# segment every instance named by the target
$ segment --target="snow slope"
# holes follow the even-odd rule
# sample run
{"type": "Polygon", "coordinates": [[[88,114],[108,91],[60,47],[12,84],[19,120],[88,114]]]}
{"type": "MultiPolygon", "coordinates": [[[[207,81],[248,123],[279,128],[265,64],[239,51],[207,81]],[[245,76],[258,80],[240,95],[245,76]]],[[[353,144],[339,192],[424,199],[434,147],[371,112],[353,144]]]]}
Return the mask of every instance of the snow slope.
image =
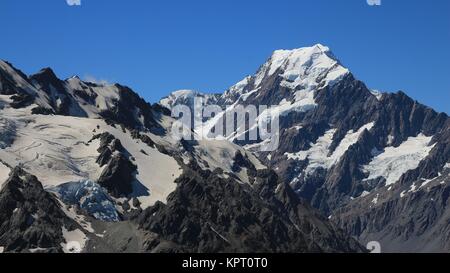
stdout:
{"type": "MultiPolygon", "coordinates": [[[[132,138],[129,131],[124,132],[120,129],[109,126],[105,124],[101,128],[107,128],[107,132],[113,134],[116,138],[120,140],[125,149],[129,152],[134,159],[133,163],[138,166],[138,172],[136,176],[137,180],[134,185],[134,191],[133,195],[137,197],[142,204],[141,207],[145,208],[152,205],[157,201],[165,203],[168,195],[176,189],[175,179],[179,177],[182,172],[181,168],[174,158],[160,152],[155,148],[151,148],[141,141],[132,138]],[[142,153],[143,150],[146,154],[142,153]]],[[[156,141],[160,140],[155,135],[148,134],[152,140],[156,141]]]]}
{"type": "Polygon", "coordinates": [[[193,102],[195,98],[201,98],[205,104],[213,104],[217,102],[217,96],[213,94],[206,94],[191,90],[178,90],[173,92],[168,96],[160,100],[160,104],[169,109],[176,105],[182,104],[190,106],[193,105],[193,102]]]}
{"type": "MultiPolygon", "coordinates": [[[[292,94],[293,100],[282,99],[277,105],[271,105],[271,108],[259,113],[259,119],[269,116],[274,117],[286,115],[291,112],[306,112],[316,107],[317,105],[314,99],[315,91],[326,86],[331,86],[344,77],[349,74],[349,70],[341,65],[331,52],[329,48],[319,44],[313,46],[290,50],[280,50],[274,51],[272,55],[266,63],[260,68],[256,74],[245,78],[230,88],[225,92],[219,98],[215,95],[210,95],[189,90],[180,90],[161,100],[160,104],[170,109],[175,105],[179,104],[191,106],[194,97],[204,98],[206,106],[218,102],[222,103],[221,107],[227,111],[232,111],[241,104],[244,104],[251,96],[258,97],[261,87],[265,81],[276,73],[282,78],[281,85],[292,90],[292,94]]],[[[202,132],[200,132],[199,128],[195,128],[197,132],[205,137],[211,137],[210,129],[214,127],[216,123],[221,121],[225,113],[221,113],[210,119],[206,123],[202,132]]],[[[233,140],[236,136],[229,134],[224,137],[233,140]]]]}
{"type": "Polygon", "coordinates": [[[363,166],[363,170],[369,173],[369,177],[365,180],[377,179],[376,178],[382,177],[386,179],[386,185],[391,185],[398,181],[403,174],[418,167],[421,161],[428,156],[434,145],[429,145],[432,138],[432,136],[428,137],[420,133],[417,137],[410,137],[398,147],[387,147],[384,151],[380,153],[367,165],[363,166]]]}
{"type": "Polygon", "coordinates": [[[10,171],[10,168],[6,166],[1,162],[0,163],[0,190],[2,185],[7,179],[8,179],[10,171]]]}
{"type": "Polygon", "coordinates": [[[329,48],[320,44],[316,45],[292,50],[278,50],[273,53],[270,59],[260,70],[256,76],[255,85],[259,86],[265,78],[277,72],[284,79],[281,84],[292,89],[301,86],[306,90],[315,90],[321,82],[317,80],[321,78],[325,85],[333,83],[349,73],[348,69],[344,68],[336,59],[331,52],[329,48]]]}
{"type": "Polygon", "coordinates": [[[311,174],[319,168],[329,169],[338,162],[348,149],[351,146],[357,142],[361,134],[366,130],[370,130],[374,125],[373,122],[363,126],[357,131],[350,130],[342,140],[338,146],[330,156],[330,146],[331,146],[336,129],[330,129],[321,137],[312,146],[309,150],[305,151],[301,151],[297,153],[285,153],[288,159],[298,160],[302,161],[308,159],[309,163],[305,171],[306,174],[311,174]]]}
{"type": "Polygon", "coordinates": [[[256,169],[265,169],[266,167],[260,163],[260,162],[255,156],[244,149],[226,140],[205,140],[199,141],[199,145],[195,147],[194,156],[199,163],[200,161],[200,166],[204,169],[208,169],[212,171],[218,168],[223,170],[225,174],[235,174],[242,183],[249,183],[249,178],[247,174],[247,169],[243,168],[238,174],[233,171],[234,158],[237,151],[248,158],[250,162],[254,165],[256,169]]]}
{"type": "MultiPolygon", "coordinates": [[[[135,160],[133,163],[138,166],[138,172],[136,176],[134,196],[140,200],[143,208],[151,205],[158,201],[165,202],[166,198],[176,187],[174,181],[181,173],[180,167],[174,158],[159,152],[156,148],[152,148],[141,142],[132,138],[129,131],[124,132],[120,129],[107,125],[104,121],[99,119],[58,116],[30,115],[30,107],[16,110],[6,108],[0,111],[2,119],[13,125],[17,132],[12,143],[0,151],[0,159],[12,167],[20,165],[27,171],[37,176],[47,189],[56,186],[69,182],[85,180],[97,181],[103,169],[95,162],[98,156],[99,140],[88,143],[94,135],[104,132],[109,132],[116,137],[135,160]]],[[[150,135],[152,139],[158,139],[150,135]]]]}
{"type": "Polygon", "coordinates": [[[65,80],[66,90],[73,95],[75,90],[84,90],[90,94],[95,94],[95,103],[93,104],[85,103],[87,104],[80,104],[80,106],[86,113],[89,117],[94,118],[98,118],[101,111],[110,109],[114,106],[114,102],[120,99],[119,91],[117,87],[113,85],[103,84],[87,85],[87,83],[82,81],[77,77],[73,77],[65,80]]]}
{"type": "Polygon", "coordinates": [[[17,131],[17,135],[14,140],[13,144],[0,151],[0,158],[11,166],[21,166],[29,172],[37,176],[47,186],[55,186],[67,182],[85,179],[97,180],[101,172],[101,168],[95,162],[98,156],[98,141],[88,145],[87,142],[92,138],[94,128],[102,122],[96,120],[59,116],[52,116],[28,115],[20,110],[15,113],[22,112],[23,115],[11,116],[4,116],[9,122],[14,124],[17,131]]]}
{"type": "MultiPolygon", "coordinates": [[[[184,151],[181,156],[185,164],[187,164],[191,161],[197,162],[203,169],[207,169],[213,171],[219,168],[222,169],[225,175],[230,174],[235,174],[240,181],[246,184],[249,180],[245,167],[240,173],[236,174],[233,170],[234,158],[237,152],[239,152],[248,159],[251,164],[257,169],[265,169],[266,167],[253,154],[242,147],[235,144],[225,139],[213,139],[203,138],[205,139],[196,141],[191,152],[184,151]]],[[[172,125],[176,120],[172,118],[166,117],[161,121],[167,129],[167,133],[162,139],[155,136],[152,139],[164,145],[175,152],[185,149],[181,147],[180,142],[176,139],[172,133],[172,125]]],[[[196,139],[201,139],[197,135],[196,139]]]]}
{"type": "Polygon", "coordinates": [[[68,231],[64,226],[62,229],[63,236],[66,242],[61,244],[62,248],[65,253],[78,253],[82,252],[88,239],[84,232],[78,229],[72,230],[74,231],[68,231]]]}

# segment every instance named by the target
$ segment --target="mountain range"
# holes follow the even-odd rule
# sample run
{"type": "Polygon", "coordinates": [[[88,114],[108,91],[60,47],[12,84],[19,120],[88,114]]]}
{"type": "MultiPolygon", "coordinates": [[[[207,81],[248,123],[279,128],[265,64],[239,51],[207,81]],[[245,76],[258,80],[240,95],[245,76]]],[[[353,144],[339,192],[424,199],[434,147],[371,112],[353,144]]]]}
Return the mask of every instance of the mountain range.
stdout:
{"type": "MultiPolygon", "coordinates": [[[[210,94],[187,90],[173,92],[156,104],[149,104],[129,87],[84,81],[77,77],[62,80],[48,67],[29,77],[5,61],[0,61],[0,252],[366,252],[365,244],[377,240],[384,252],[446,252],[450,250],[450,211],[448,207],[450,188],[450,118],[410,98],[404,93],[383,93],[371,90],[337,59],[327,46],[319,45],[291,50],[277,50],[257,71],[222,93],[210,94]],[[172,130],[175,120],[170,111],[178,105],[187,105],[193,110],[196,98],[201,98],[204,105],[218,105],[224,112],[240,105],[270,105],[279,117],[279,146],[273,151],[261,151],[262,141],[241,141],[237,130],[216,139],[187,140],[174,138],[172,130]]],[[[204,120],[207,127],[212,128],[222,121],[219,115],[204,120]]],[[[199,132],[194,127],[192,133],[209,135],[211,131],[199,132]]],[[[246,128],[246,135],[256,128],[246,128]]]]}

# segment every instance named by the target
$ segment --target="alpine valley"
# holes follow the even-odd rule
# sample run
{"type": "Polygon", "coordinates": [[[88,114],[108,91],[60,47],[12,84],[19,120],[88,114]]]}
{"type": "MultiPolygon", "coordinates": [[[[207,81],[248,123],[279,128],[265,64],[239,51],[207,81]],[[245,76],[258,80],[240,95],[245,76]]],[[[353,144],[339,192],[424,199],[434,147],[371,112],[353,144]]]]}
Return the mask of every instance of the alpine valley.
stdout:
{"type": "MultiPolygon", "coordinates": [[[[86,82],[77,77],[62,80],[48,67],[29,77],[6,61],[0,61],[0,252],[180,252],[184,253],[239,252],[366,252],[366,243],[379,241],[383,252],[450,252],[450,118],[409,98],[405,93],[383,93],[369,89],[341,64],[328,47],[319,44],[299,49],[275,51],[254,75],[249,76],[222,93],[210,94],[187,90],[173,92],[156,104],[149,104],[130,88],[117,84],[86,82]],[[238,131],[214,140],[177,140],[171,131],[174,120],[170,110],[177,105],[187,105],[193,108],[196,97],[202,98],[205,105],[218,105],[224,110],[243,105],[270,105],[276,109],[280,119],[279,148],[271,152],[261,152],[262,141],[238,141],[238,131]]],[[[204,122],[211,128],[222,121],[219,115],[204,122]]]]}

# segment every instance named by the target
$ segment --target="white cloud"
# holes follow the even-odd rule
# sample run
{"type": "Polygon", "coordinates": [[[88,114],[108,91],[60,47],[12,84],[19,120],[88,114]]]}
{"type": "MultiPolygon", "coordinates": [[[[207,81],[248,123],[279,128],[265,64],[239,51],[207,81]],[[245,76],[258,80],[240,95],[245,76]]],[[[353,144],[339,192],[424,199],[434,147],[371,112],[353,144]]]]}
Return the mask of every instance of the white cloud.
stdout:
{"type": "Polygon", "coordinates": [[[381,0],[367,0],[367,4],[371,6],[380,6],[381,4],[381,0]]]}
{"type": "Polygon", "coordinates": [[[85,75],[83,80],[87,82],[89,82],[101,85],[111,85],[110,81],[103,79],[99,79],[91,75],[85,75]]]}
{"type": "Polygon", "coordinates": [[[80,6],[81,4],[81,0],[66,0],[67,4],[70,6],[80,6]]]}

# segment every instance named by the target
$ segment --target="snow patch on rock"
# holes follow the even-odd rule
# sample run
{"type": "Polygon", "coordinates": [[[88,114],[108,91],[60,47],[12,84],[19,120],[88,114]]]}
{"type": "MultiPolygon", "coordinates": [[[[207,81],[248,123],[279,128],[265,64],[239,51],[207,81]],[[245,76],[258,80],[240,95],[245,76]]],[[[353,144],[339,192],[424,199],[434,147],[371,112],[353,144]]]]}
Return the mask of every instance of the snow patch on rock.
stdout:
{"type": "Polygon", "coordinates": [[[190,107],[194,106],[194,99],[203,99],[202,103],[206,105],[213,104],[217,102],[217,97],[213,94],[207,94],[199,92],[192,90],[179,90],[173,92],[168,96],[160,100],[160,104],[165,107],[169,109],[176,105],[185,105],[190,107]]]}
{"type": "Polygon", "coordinates": [[[74,231],[69,231],[64,227],[62,227],[62,231],[64,239],[65,239],[65,243],[61,243],[62,248],[65,253],[78,253],[82,252],[88,239],[86,235],[81,230],[77,229],[73,230],[74,231]]]}
{"type": "Polygon", "coordinates": [[[375,90],[370,90],[371,94],[375,96],[379,102],[382,98],[383,96],[383,94],[381,91],[375,90]]]}
{"type": "Polygon", "coordinates": [[[366,130],[370,130],[374,125],[373,121],[363,126],[357,131],[350,130],[342,140],[338,146],[330,156],[330,147],[332,143],[334,134],[336,133],[336,129],[330,129],[321,137],[312,146],[309,150],[305,151],[301,151],[297,153],[286,153],[288,159],[298,160],[302,161],[308,159],[309,163],[305,171],[306,174],[312,174],[319,168],[329,169],[337,163],[345,153],[348,149],[351,146],[357,142],[361,134],[366,130]]]}
{"type": "Polygon", "coordinates": [[[0,189],[3,184],[9,178],[10,170],[11,172],[10,168],[5,165],[0,161],[0,189]]]}
{"type": "Polygon", "coordinates": [[[363,170],[369,174],[369,176],[366,180],[370,180],[382,177],[386,179],[386,185],[391,185],[398,181],[403,174],[418,167],[420,162],[429,155],[430,151],[433,149],[434,145],[429,145],[432,138],[432,136],[428,137],[420,133],[417,137],[410,137],[398,147],[388,147],[381,153],[375,157],[373,159],[368,165],[363,166],[363,170]]]}

